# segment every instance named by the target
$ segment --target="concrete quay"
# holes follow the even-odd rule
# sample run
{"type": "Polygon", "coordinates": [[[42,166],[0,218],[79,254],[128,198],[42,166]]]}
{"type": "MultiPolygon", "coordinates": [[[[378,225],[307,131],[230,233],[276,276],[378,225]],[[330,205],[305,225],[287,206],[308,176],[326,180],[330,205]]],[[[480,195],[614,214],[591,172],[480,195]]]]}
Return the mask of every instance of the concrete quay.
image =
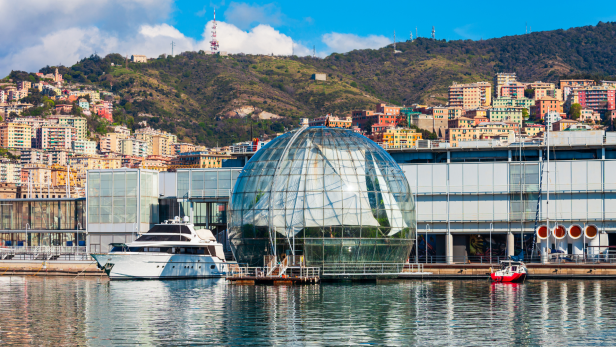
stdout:
{"type": "Polygon", "coordinates": [[[100,276],[105,275],[103,271],[98,269],[94,261],[37,261],[33,260],[27,261],[12,260],[8,261],[0,261],[0,276],[71,276],[75,277],[92,276],[100,276]]]}
{"type": "MultiPolygon", "coordinates": [[[[616,265],[608,264],[543,264],[527,263],[528,279],[616,279],[616,265]]],[[[425,279],[472,279],[483,278],[488,279],[490,271],[499,268],[499,264],[424,264],[424,271],[432,274],[423,277],[425,279]]]]}

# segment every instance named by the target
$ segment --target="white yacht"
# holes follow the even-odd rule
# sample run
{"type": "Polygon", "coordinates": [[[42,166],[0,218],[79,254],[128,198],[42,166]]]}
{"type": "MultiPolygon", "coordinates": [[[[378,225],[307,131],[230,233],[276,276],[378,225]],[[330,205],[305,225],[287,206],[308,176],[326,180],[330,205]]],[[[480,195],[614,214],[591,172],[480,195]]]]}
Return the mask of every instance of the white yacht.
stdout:
{"type": "Polygon", "coordinates": [[[105,271],[110,279],[168,279],[191,278],[207,278],[224,277],[228,272],[230,262],[226,262],[222,244],[218,243],[209,229],[194,230],[194,225],[189,223],[188,217],[184,217],[184,221],[177,218],[158,224],[131,243],[113,243],[110,253],[100,254],[90,254],[97,261],[97,266],[105,271]]]}

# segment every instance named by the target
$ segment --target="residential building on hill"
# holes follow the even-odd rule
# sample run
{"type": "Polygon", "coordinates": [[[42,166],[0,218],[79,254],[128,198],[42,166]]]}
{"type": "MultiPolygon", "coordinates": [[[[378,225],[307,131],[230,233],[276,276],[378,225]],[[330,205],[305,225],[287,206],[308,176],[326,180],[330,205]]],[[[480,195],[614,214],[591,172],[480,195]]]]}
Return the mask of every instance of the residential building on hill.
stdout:
{"type": "Polygon", "coordinates": [[[491,84],[488,82],[475,82],[477,83],[461,84],[457,84],[455,83],[449,87],[449,106],[460,107],[465,110],[477,108],[483,106],[489,106],[491,103],[491,84]]]}
{"type": "Polygon", "coordinates": [[[452,147],[458,147],[459,142],[464,141],[472,141],[497,138],[500,140],[506,139],[510,142],[513,142],[515,138],[515,131],[512,125],[502,122],[488,122],[484,123],[481,123],[477,126],[473,128],[453,128],[447,129],[447,135],[446,137],[452,147]]]}
{"type": "Polygon", "coordinates": [[[77,140],[72,142],[72,150],[77,154],[93,155],[96,154],[97,144],[95,141],[83,140],[77,140]]]}
{"type": "Polygon", "coordinates": [[[136,63],[147,63],[147,57],[144,55],[132,55],[131,58],[131,62],[136,63]]]}
{"type": "Polygon", "coordinates": [[[583,122],[592,122],[597,123],[601,121],[601,117],[600,113],[593,111],[595,110],[589,109],[582,109],[580,113],[580,117],[579,117],[578,121],[583,122]]]}
{"type": "Polygon", "coordinates": [[[501,97],[500,93],[501,91],[501,86],[509,83],[513,83],[517,82],[517,78],[515,73],[496,73],[494,78],[495,94],[496,97],[501,97]]]}
{"type": "Polygon", "coordinates": [[[77,132],[76,128],[68,125],[52,125],[50,126],[44,126],[37,129],[37,134],[36,138],[37,148],[46,149],[65,149],[72,150],[72,142],[76,140],[77,132]]]}
{"type": "Polygon", "coordinates": [[[584,108],[592,109],[594,111],[605,114],[605,113],[616,109],[616,89],[613,89],[605,87],[589,87],[589,88],[577,90],[577,94],[580,105],[584,108]]]}
{"type": "Polygon", "coordinates": [[[535,104],[535,100],[524,97],[520,98],[500,97],[493,100],[493,107],[520,107],[530,109],[531,106],[535,104]]]}
{"type": "Polygon", "coordinates": [[[0,159],[0,183],[4,183],[21,184],[21,171],[23,167],[20,163],[8,160],[9,159],[0,159]]]}
{"type": "Polygon", "coordinates": [[[87,140],[87,119],[84,117],[79,117],[63,115],[59,115],[58,116],[54,116],[50,117],[57,120],[58,125],[65,125],[73,127],[76,129],[76,140],[87,140]]]}
{"type": "Polygon", "coordinates": [[[422,134],[418,132],[414,129],[400,128],[389,126],[389,127],[380,132],[374,133],[369,137],[374,141],[380,144],[385,148],[411,148],[416,147],[416,141],[422,139],[422,134]]]}
{"type": "Polygon", "coordinates": [[[550,111],[561,113],[563,112],[562,107],[560,101],[554,98],[546,96],[542,98],[535,101],[535,105],[531,106],[530,113],[534,118],[539,119],[544,119],[545,114],[550,111]]]}
{"type": "Polygon", "coordinates": [[[341,128],[352,128],[352,117],[339,117],[328,114],[325,116],[319,117],[309,120],[309,126],[323,126],[341,128]]]}
{"type": "Polygon", "coordinates": [[[235,157],[229,155],[221,154],[215,154],[207,152],[194,152],[190,153],[183,153],[172,159],[172,161],[169,168],[221,168],[223,160],[228,159],[235,159],[235,157]]]}
{"type": "Polygon", "coordinates": [[[515,82],[510,82],[500,86],[501,91],[498,95],[498,99],[502,97],[507,98],[519,99],[524,98],[524,92],[525,86],[523,83],[515,82]]]}
{"type": "Polygon", "coordinates": [[[488,110],[488,117],[490,122],[506,122],[508,121],[518,123],[521,127],[523,119],[523,108],[517,107],[496,107],[488,110]]]}
{"type": "Polygon", "coordinates": [[[31,148],[32,141],[31,130],[31,126],[26,124],[12,123],[0,123],[0,143],[3,148],[16,149],[24,149],[31,148]]]}

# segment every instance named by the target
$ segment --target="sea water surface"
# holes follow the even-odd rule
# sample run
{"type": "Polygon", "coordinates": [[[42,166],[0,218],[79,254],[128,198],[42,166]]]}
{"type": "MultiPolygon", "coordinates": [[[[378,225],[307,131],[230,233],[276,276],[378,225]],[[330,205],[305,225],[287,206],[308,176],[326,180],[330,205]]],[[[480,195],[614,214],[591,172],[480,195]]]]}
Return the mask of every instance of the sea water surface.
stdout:
{"type": "Polygon", "coordinates": [[[292,345],[432,345],[436,346],[525,345],[614,345],[616,336],[616,281],[554,280],[531,280],[521,284],[493,284],[485,280],[409,280],[384,283],[328,283],[300,286],[251,286],[230,284],[223,280],[109,281],[105,279],[14,277],[2,276],[0,280],[0,345],[73,346],[167,345],[172,346],[209,344],[219,346],[292,345]]]}

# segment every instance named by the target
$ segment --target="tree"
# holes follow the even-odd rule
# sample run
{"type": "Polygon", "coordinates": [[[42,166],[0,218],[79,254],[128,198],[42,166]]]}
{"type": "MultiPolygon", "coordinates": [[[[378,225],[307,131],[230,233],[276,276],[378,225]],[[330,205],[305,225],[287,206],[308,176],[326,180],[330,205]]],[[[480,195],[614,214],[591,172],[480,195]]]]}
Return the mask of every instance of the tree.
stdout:
{"type": "Polygon", "coordinates": [[[533,98],[534,94],[534,89],[532,88],[528,88],[530,89],[525,89],[524,92],[524,96],[528,98],[533,98]]]}
{"type": "Polygon", "coordinates": [[[581,116],[581,112],[582,108],[580,104],[576,103],[575,103],[571,105],[569,112],[569,117],[572,119],[576,120],[581,116]]]}
{"type": "Polygon", "coordinates": [[[522,110],[522,115],[524,119],[528,119],[529,117],[529,113],[528,109],[524,108],[522,110]]]}

